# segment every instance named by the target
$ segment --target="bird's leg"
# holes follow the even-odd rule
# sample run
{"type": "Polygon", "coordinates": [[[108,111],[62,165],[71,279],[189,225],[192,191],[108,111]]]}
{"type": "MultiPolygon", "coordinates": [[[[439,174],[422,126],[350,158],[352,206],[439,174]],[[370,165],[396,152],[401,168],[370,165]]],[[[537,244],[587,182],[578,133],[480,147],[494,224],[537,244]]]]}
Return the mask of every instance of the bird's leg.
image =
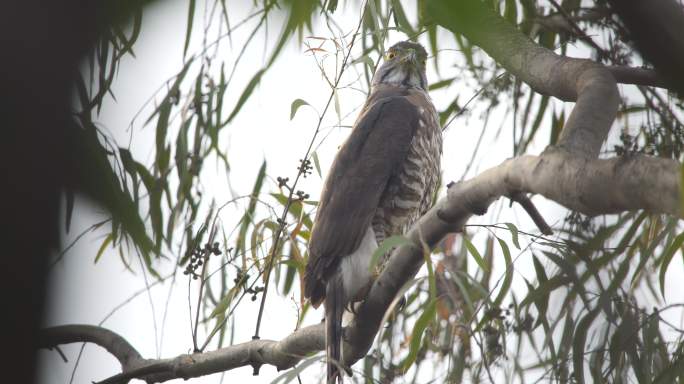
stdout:
{"type": "Polygon", "coordinates": [[[365,285],[361,287],[355,296],[349,301],[347,310],[356,316],[357,306],[354,305],[361,302],[365,299],[364,298],[368,295],[373,284],[379,275],[379,272],[376,270],[374,270],[370,279],[365,285]]]}

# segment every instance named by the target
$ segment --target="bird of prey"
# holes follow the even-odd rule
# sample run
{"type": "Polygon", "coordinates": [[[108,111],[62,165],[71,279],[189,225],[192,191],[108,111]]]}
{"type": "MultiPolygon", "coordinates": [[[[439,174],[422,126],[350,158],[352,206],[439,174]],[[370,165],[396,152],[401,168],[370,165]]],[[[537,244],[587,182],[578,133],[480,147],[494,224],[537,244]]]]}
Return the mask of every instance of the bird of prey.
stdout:
{"type": "MultiPolygon", "coordinates": [[[[425,68],[427,53],[420,44],[407,41],[397,43],[385,53],[383,62],[374,75],[371,92],[348,138],[338,152],[327,177],[321,196],[309,246],[309,256],[304,279],[304,294],[316,308],[324,301],[326,330],[327,380],[329,384],[343,380],[339,368],[342,363],[342,314],[350,303],[361,301],[377,274],[379,269],[372,270],[370,263],[374,251],[383,240],[391,236],[404,234],[417,219],[429,209],[438,182],[442,141],[438,117],[427,91],[425,68]]],[[[385,257],[377,263],[382,267],[385,257]]]]}

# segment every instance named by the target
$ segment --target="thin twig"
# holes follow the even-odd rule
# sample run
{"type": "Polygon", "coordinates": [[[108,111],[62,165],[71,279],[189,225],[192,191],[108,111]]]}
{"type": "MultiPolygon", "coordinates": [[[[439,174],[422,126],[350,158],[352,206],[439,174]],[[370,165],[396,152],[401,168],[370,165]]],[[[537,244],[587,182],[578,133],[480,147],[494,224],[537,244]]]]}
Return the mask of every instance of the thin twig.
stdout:
{"type": "MultiPolygon", "coordinates": [[[[195,320],[192,337],[193,341],[194,352],[202,352],[198,347],[197,340],[197,335],[199,324],[199,315],[201,307],[203,295],[204,288],[207,280],[204,278],[208,264],[209,258],[212,253],[209,249],[209,247],[205,247],[206,251],[203,257],[202,271],[200,275],[202,277],[200,281],[200,286],[197,301],[195,320]]],[[[216,231],[216,225],[214,220],[207,244],[209,245],[213,244],[216,231]]]]}
{"type": "Polygon", "coordinates": [[[158,356],[159,352],[158,348],[159,344],[157,323],[156,318],[156,313],[153,299],[150,291],[151,285],[148,280],[148,278],[145,266],[143,263],[141,254],[138,258],[142,272],[144,280],[152,314],[153,327],[154,331],[155,341],[155,348],[158,356]]]}
{"type": "Polygon", "coordinates": [[[528,214],[539,229],[543,234],[548,236],[554,234],[550,227],[546,222],[527,195],[521,192],[515,192],[508,197],[513,201],[519,203],[528,214]]]}
{"type": "Polygon", "coordinates": [[[81,232],[65,249],[61,251],[58,257],[49,265],[48,270],[51,270],[57,263],[61,261],[67,252],[83,237],[89,232],[93,231],[97,229],[104,224],[112,220],[110,218],[105,220],[101,221],[90,226],[81,232]]]}
{"type": "Polygon", "coordinates": [[[443,126],[442,131],[444,132],[453,121],[457,117],[461,115],[466,111],[469,104],[475,99],[493,82],[504,76],[508,72],[503,72],[491,79],[474,94],[471,97],[457,113],[443,126]]]}
{"type": "MultiPolygon", "coordinates": [[[[306,170],[304,166],[305,162],[309,159],[315,140],[319,133],[323,119],[334,97],[338,85],[346,67],[359,30],[361,28],[366,7],[364,5],[362,14],[355,32],[352,36],[352,40],[348,46],[348,51],[343,60],[340,71],[336,79],[333,89],[319,118],[316,129],[310,141],[297,174],[293,183],[289,190],[288,200],[279,221],[279,226],[274,238],[274,242],[271,250],[271,254],[267,262],[266,269],[264,290],[262,294],[260,306],[254,335],[251,339],[255,340],[259,339],[259,332],[263,314],[264,307],[270,280],[270,274],[277,252],[282,232],[286,224],[286,221],[296,188],[298,182],[306,170]]],[[[258,368],[255,368],[255,373],[258,373],[258,368]]]]}
{"type": "Polygon", "coordinates": [[[557,1],[553,0],[549,0],[556,10],[562,14],[565,19],[569,24],[572,30],[576,33],[578,38],[595,49],[601,54],[605,54],[605,50],[603,49],[590,38],[577,24],[574,19],[557,1]]]}

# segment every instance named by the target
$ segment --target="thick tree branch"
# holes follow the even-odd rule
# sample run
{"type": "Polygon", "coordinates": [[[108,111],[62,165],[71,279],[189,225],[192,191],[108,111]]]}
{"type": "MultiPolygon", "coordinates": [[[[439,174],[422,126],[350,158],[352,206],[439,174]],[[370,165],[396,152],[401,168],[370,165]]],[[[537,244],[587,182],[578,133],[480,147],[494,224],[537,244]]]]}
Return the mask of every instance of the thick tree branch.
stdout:
{"type": "Polygon", "coordinates": [[[649,86],[653,86],[663,88],[670,88],[666,81],[653,69],[629,67],[627,66],[608,66],[606,67],[610,72],[618,83],[649,86]]]}
{"type": "MultiPolygon", "coordinates": [[[[562,149],[550,148],[539,156],[523,156],[509,160],[496,167],[490,169],[470,180],[456,184],[448,190],[450,200],[477,201],[481,204],[488,204],[512,191],[521,191],[540,194],[568,208],[590,216],[643,209],[653,213],[680,214],[679,201],[680,182],[679,177],[679,164],[673,160],[639,155],[632,155],[608,159],[589,159],[572,155],[562,149]]],[[[457,220],[464,214],[462,209],[455,204],[444,204],[442,217],[448,220],[457,220]]]]}
{"type": "Polygon", "coordinates": [[[62,344],[80,342],[88,342],[96,344],[104,348],[120,362],[123,370],[127,369],[142,358],[137,350],[121,336],[111,331],[101,327],[89,325],[64,325],[41,330],[39,340],[38,348],[50,348],[62,344]]]}
{"type": "Polygon", "coordinates": [[[121,336],[105,328],[88,325],[71,325],[48,328],[41,331],[39,348],[51,348],[60,344],[79,342],[91,342],[104,348],[118,359],[122,365],[122,373],[105,380],[101,383],[124,383],[133,378],[139,378],[151,382],[161,382],[178,378],[187,379],[225,371],[244,366],[258,367],[264,364],[274,365],[279,370],[291,367],[309,354],[325,349],[323,324],[302,328],[280,341],[262,340],[255,340],[204,353],[186,354],[167,359],[143,359],[137,351],[121,336]]]}

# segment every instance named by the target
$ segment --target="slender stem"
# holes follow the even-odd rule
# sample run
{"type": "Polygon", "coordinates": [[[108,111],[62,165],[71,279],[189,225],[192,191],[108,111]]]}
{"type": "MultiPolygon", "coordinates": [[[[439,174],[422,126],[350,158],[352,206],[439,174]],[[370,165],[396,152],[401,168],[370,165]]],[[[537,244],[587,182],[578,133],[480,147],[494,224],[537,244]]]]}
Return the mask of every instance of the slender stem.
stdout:
{"type": "MultiPolygon", "coordinates": [[[[195,322],[193,330],[193,342],[194,352],[200,352],[197,343],[197,334],[199,322],[199,316],[203,294],[205,284],[207,280],[204,278],[208,264],[209,256],[211,255],[211,251],[208,248],[210,247],[205,247],[206,252],[204,257],[200,282],[200,287],[197,300],[197,305],[196,309],[195,322]]],[[[216,232],[216,227],[215,223],[212,227],[208,241],[208,244],[213,244],[214,239],[216,232]]]]}
{"type": "Polygon", "coordinates": [[[279,226],[275,235],[274,241],[269,259],[267,260],[264,290],[262,294],[258,316],[254,334],[252,338],[254,340],[260,339],[259,332],[263,314],[264,307],[270,280],[270,274],[277,251],[280,244],[281,235],[286,224],[286,220],[290,207],[292,203],[297,184],[306,169],[304,165],[309,158],[315,141],[319,133],[323,119],[334,97],[337,88],[345,69],[351,53],[356,38],[361,27],[366,7],[364,5],[362,14],[360,18],[355,32],[352,37],[348,50],[343,60],[340,71],[335,80],[332,91],[320,116],[319,117],[316,129],[306,151],[300,167],[293,183],[289,189],[289,193],[287,203],[280,217],[279,226]]]}

